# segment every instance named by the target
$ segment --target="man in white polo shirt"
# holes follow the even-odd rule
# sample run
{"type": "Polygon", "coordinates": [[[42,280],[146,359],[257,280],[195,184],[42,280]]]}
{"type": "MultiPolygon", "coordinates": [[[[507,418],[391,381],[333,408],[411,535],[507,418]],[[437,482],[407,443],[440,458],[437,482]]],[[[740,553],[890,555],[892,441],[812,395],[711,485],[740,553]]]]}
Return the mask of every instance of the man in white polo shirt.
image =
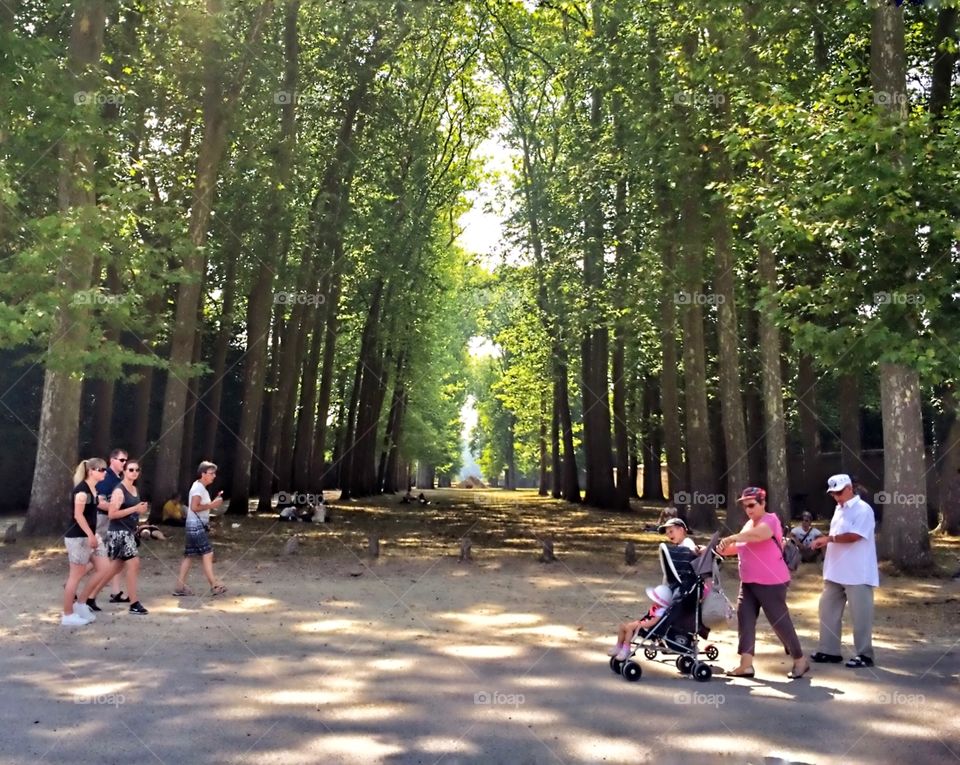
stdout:
{"type": "Polygon", "coordinates": [[[823,569],[824,588],[819,603],[820,630],[819,649],[811,658],[815,662],[837,663],[842,661],[841,648],[842,619],[845,606],[849,601],[853,624],[856,655],[846,663],[847,668],[873,667],[874,657],[872,638],[874,588],[880,586],[875,541],[875,518],[873,509],[854,492],[850,477],[844,473],[829,477],[827,491],[837,503],[830,527],[828,536],[822,536],[812,542],[813,549],[826,548],[823,569]]]}

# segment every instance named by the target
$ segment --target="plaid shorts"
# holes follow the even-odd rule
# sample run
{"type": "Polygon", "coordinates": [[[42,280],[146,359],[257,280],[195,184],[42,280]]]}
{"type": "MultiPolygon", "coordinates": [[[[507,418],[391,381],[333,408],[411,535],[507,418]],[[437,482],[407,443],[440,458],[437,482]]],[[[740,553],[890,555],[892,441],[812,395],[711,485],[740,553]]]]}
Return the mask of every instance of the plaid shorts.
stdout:
{"type": "Polygon", "coordinates": [[[108,555],[111,560],[128,560],[139,556],[138,550],[134,533],[126,530],[113,530],[108,532],[108,555]]]}
{"type": "Polygon", "coordinates": [[[191,524],[186,526],[185,545],[184,557],[201,556],[214,552],[208,536],[207,527],[201,525],[191,524]]]}
{"type": "Polygon", "coordinates": [[[69,564],[81,565],[86,566],[90,561],[91,557],[95,556],[100,557],[106,557],[107,553],[105,545],[101,542],[95,549],[91,549],[86,537],[65,537],[64,540],[68,555],[69,564]]]}

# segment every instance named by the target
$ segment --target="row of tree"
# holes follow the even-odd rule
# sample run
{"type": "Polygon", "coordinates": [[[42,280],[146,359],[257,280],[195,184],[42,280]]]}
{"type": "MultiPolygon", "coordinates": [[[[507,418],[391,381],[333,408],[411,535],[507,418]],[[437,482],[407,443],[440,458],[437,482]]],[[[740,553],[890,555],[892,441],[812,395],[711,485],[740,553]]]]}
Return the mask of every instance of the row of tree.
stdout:
{"type": "MultiPolygon", "coordinates": [[[[486,453],[488,470],[539,472],[542,492],[607,508],[627,509],[642,464],[645,497],[661,499],[660,464],[665,457],[671,498],[689,506],[694,525],[716,527],[716,506],[725,504],[727,525],[738,526],[744,516],[734,500],[742,486],[766,484],[772,509],[787,517],[793,494],[823,494],[823,438],[840,448],[843,469],[868,480],[862,453],[863,410],[875,398],[882,422],[883,486],[885,492],[882,552],[904,568],[930,562],[927,517],[928,484],[954,477],[960,464],[960,420],[957,415],[960,203],[955,174],[960,138],[957,93],[957,2],[941,2],[935,10],[885,2],[631,2],[617,0],[486,3],[492,33],[483,54],[506,99],[506,139],[518,157],[512,180],[512,239],[524,262],[500,270],[502,292],[514,296],[514,305],[494,300],[485,327],[502,354],[482,364],[475,383],[482,406],[477,444],[486,453]],[[800,486],[788,485],[788,454],[802,455],[800,486]]],[[[944,519],[951,533],[960,533],[960,510],[944,519]]]]}
{"type": "Polygon", "coordinates": [[[20,435],[31,432],[37,443],[27,528],[42,533],[63,527],[70,475],[79,458],[121,447],[146,460],[148,495],[155,507],[188,485],[199,458],[219,461],[232,512],[246,513],[251,496],[267,508],[276,489],[307,492],[338,485],[349,498],[404,487],[415,460],[441,476],[453,474],[460,462],[459,413],[466,395],[465,348],[473,330],[472,289],[477,270],[456,244],[466,193],[479,182],[474,149],[497,121],[491,90],[478,73],[482,26],[465,5],[411,2],[301,3],[297,0],[179,0],[170,4],[99,0],[44,4],[10,1],[0,11],[0,98],[10,119],[0,130],[0,268],[3,272],[0,340],[9,361],[4,402],[15,413],[20,435]],[[42,390],[23,392],[37,366],[43,370],[42,390]]]}

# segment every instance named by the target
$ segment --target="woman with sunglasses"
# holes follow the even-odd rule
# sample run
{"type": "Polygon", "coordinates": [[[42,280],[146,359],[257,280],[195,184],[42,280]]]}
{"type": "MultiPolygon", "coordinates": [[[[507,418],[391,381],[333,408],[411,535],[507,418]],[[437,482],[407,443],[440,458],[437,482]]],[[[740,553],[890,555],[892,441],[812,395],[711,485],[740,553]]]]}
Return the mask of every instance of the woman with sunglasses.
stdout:
{"type": "Polygon", "coordinates": [[[93,599],[109,579],[123,571],[126,577],[127,589],[131,602],[129,613],[137,615],[145,615],[149,612],[139,601],[137,591],[140,565],[138,549],[135,536],[140,513],[149,511],[149,504],[141,500],[135,483],[139,478],[141,470],[139,460],[128,460],[124,467],[122,481],[113,492],[108,513],[109,520],[107,554],[111,561],[110,567],[91,586],[86,596],[93,599]]]}
{"type": "Polygon", "coordinates": [[[748,519],[740,532],[721,539],[716,550],[723,555],[738,554],[741,583],[737,606],[740,665],[727,674],[740,677],[755,677],[753,662],[755,651],[756,622],[761,608],[780,641],[794,662],[788,678],[797,679],[805,675],[810,668],[810,662],[804,655],[786,603],[787,590],[791,577],[782,553],[782,526],[777,515],[766,511],[766,491],[757,487],[746,487],[737,501],[742,504],[748,519]]]}
{"type": "Polygon", "coordinates": [[[96,457],[80,462],[74,474],[75,486],[71,494],[72,522],[65,534],[65,545],[68,553],[69,573],[63,596],[63,608],[61,622],[62,626],[82,626],[94,621],[96,617],[87,603],[75,602],[78,585],[92,562],[97,576],[109,569],[106,559],[106,551],[95,532],[97,521],[97,482],[102,479],[107,469],[105,461],[96,457]]]}

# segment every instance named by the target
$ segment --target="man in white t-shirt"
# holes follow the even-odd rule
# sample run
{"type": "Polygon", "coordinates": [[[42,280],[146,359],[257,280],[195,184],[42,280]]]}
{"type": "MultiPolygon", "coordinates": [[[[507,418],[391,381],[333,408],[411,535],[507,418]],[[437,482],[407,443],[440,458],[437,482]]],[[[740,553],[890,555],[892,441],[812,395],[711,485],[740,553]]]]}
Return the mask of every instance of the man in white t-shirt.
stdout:
{"type": "Polygon", "coordinates": [[[834,663],[842,661],[841,648],[842,619],[845,606],[849,601],[853,624],[856,655],[846,663],[847,668],[873,667],[874,659],[872,636],[874,589],[880,585],[875,542],[875,518],[873,509],[854,492],[850,477],[844,473],[829,477],[827,491],[837,503],[828,536],[822,536],[812,543],[814,549],[825,549],[823,573],[824,587],[819,603],[820,635],[818,651],[811,657],[813,661],[834,663]]]}
{"type": "Polygon", "coordinates": [[[790,534],[796,542],[800,551],[802,562],[813,562],[822,554],[819,548],[813,548],[813,542],[824,534],[821,531],[812,525],[813,517],[809,511],[803,511],[801,518],[801,524],[791,529],[790,534]]]}

